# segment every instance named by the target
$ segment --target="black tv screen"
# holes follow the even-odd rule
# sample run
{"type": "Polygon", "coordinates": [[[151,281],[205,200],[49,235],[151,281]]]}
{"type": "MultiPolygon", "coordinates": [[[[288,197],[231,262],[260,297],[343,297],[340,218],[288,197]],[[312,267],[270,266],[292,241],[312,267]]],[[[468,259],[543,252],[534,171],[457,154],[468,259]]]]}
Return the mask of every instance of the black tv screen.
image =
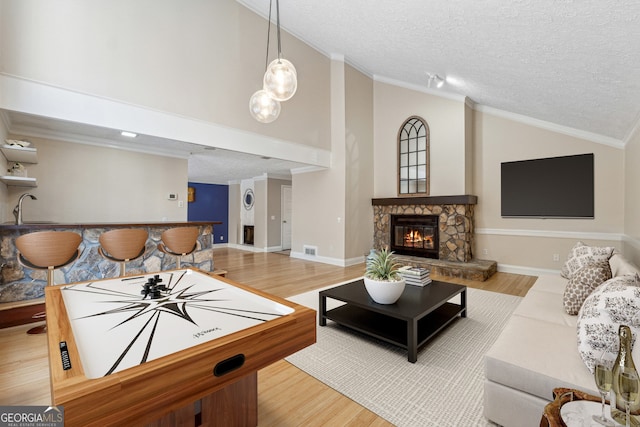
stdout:
{"type": "Polygon", "coordinates": [[[594,218],[594,154],[586,154],[508,162],[501,163],[501,216],[506,217],[580,218],[594,218]]]}

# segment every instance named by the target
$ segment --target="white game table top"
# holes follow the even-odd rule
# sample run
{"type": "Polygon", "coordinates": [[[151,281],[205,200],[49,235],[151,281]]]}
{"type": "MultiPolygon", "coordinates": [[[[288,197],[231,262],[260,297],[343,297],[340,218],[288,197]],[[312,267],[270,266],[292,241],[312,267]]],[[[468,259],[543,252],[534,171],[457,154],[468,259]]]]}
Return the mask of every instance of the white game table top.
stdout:
{"type": "Polygon", "coordinates": [[[189,269],[182,269],[136,276],[73,284],[62,287],[63,298],[86,377],[96,378],[108,375],[262,323],[292,313],[293,309],[266,298],[236,287],[214,277],[189,269]],[[147,279],[157,274],[168,289],[159,299],[153,299],[141,294],[147,279]]]}

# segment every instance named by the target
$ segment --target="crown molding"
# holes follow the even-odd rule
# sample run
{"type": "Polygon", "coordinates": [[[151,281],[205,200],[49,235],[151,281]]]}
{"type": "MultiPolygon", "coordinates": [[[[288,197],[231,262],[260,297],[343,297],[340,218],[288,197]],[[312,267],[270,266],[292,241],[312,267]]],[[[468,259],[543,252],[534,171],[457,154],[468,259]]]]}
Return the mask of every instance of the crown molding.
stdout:
{"type": "Polygon", "coordinates": [[[601,144],[624,150],[625,144],[622,140],[565,126],[519,114],[506,111],[483,105],[477,105],[474,109],[477,111],[508,119],[514,121],[540,128],[601,144]]]}
{"type": "Polygon", "coordinates": [[[373,75],[373,79],[374,81],[399,87],[420,92],[439,97],[460,102],[466,102],[467,97],[463,95],[455,94],[438,89],[431,89],[424,86],[413,84],[408,83],[383,76],[379,75],[373,75]]]}

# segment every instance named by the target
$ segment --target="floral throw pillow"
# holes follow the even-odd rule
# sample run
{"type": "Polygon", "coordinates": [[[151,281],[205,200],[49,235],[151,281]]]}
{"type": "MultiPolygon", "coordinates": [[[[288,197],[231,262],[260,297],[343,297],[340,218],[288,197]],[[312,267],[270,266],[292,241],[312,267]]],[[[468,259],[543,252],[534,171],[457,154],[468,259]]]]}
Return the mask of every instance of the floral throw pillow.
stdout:
{"type": "Polygon", "coordinates": [[[612,277],[610,266],[608,261],[600,261],[583,267],[576,271],[569,280],[564,292],[563,299],[563,304],[566,312],[570,315],[577,315],[584,302],[594,289],[612,277]]]}
{"type": "MultiPolygon", "coordinates": [[[[579,311],[577,323],[577,338],[578,350],[582,359],[592,373],[595,363],[605,350],[609,353],[608,358],[614,360],[619,349],[618,332],[619,325],[624,324],[631,328],[634,340],[640,332],[640,279],[637,275],[616,276],[598,287],[587,297],[579,311]]],[[[634,346],[632,352],[632,357],[636,360],[640,360],[640,346],[634,346]]]]}
{"type": "Polygon", "coordinates": [[[601,261],[608,261],[615,249],[614,247],[600,247],[588,246],[581,242],[577,242],[575,246],[570,251],[567,260],[563,266],[561,272],[561,276],[567,279],[570,279],[572,274],[586,265],[601,261]]]}

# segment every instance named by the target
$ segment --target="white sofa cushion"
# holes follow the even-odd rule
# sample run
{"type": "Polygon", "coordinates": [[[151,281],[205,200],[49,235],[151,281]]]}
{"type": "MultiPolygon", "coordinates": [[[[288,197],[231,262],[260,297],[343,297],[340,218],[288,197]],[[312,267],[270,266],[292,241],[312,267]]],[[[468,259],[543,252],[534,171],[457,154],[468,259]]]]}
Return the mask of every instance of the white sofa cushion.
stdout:
{"type": "Polygon", "coordinates": [[[578,270],[586,265],[601,261],[608,261],[615,249],[614,247],[598,247],[585,245],[583,242],[577,242],[569,253],[568,258],[561,270],[561,276],[568,279],[578,270]]]}
{"type": "Polygon", "coordinates": [[[628,275],[640,274],[640,270],[639,270],[618,252],[615,250],[609,261],[612,273],[612,277],[628,275]]]}
{"type": "Polygon", "coordinates": [[[554,292],[550,292],[531,289],[515,310],[514,314],[521,316],[544,321],[551,324],[555,324],[565,326],[576,327],[577,317],[567,314],[563,307],[563,302],[562,295],[554,292]]]}
{"type": "MultiPolygon", "coordinates": [[[[618,329],[621,324],[629,326],[635,338],[640,332],[640,289],[636,274],[612,278],[595,289],[585,301],[578,315],[577,328],[577,343],[580,356],[587,367],[592,372],[596,361],[601,357],[603,352],[607,352],[612,355],[617,353],[619,344],[618,335],[618,329]]],[[[636,360],[640,360],[640,346],[633,346],[632,357],[636,360]]]]}
{"type": "Polygon", "coordinates": [[[487,380],[534,395],[542,399],[551,400],[552,390],[557,387],[575,388],[598,396],[598,394],[593,377],[580,358],[575,339],[575,326],[565,326],[513,314],[509,321],[492,347],[485,355],[485,373],[487,380]]]}

